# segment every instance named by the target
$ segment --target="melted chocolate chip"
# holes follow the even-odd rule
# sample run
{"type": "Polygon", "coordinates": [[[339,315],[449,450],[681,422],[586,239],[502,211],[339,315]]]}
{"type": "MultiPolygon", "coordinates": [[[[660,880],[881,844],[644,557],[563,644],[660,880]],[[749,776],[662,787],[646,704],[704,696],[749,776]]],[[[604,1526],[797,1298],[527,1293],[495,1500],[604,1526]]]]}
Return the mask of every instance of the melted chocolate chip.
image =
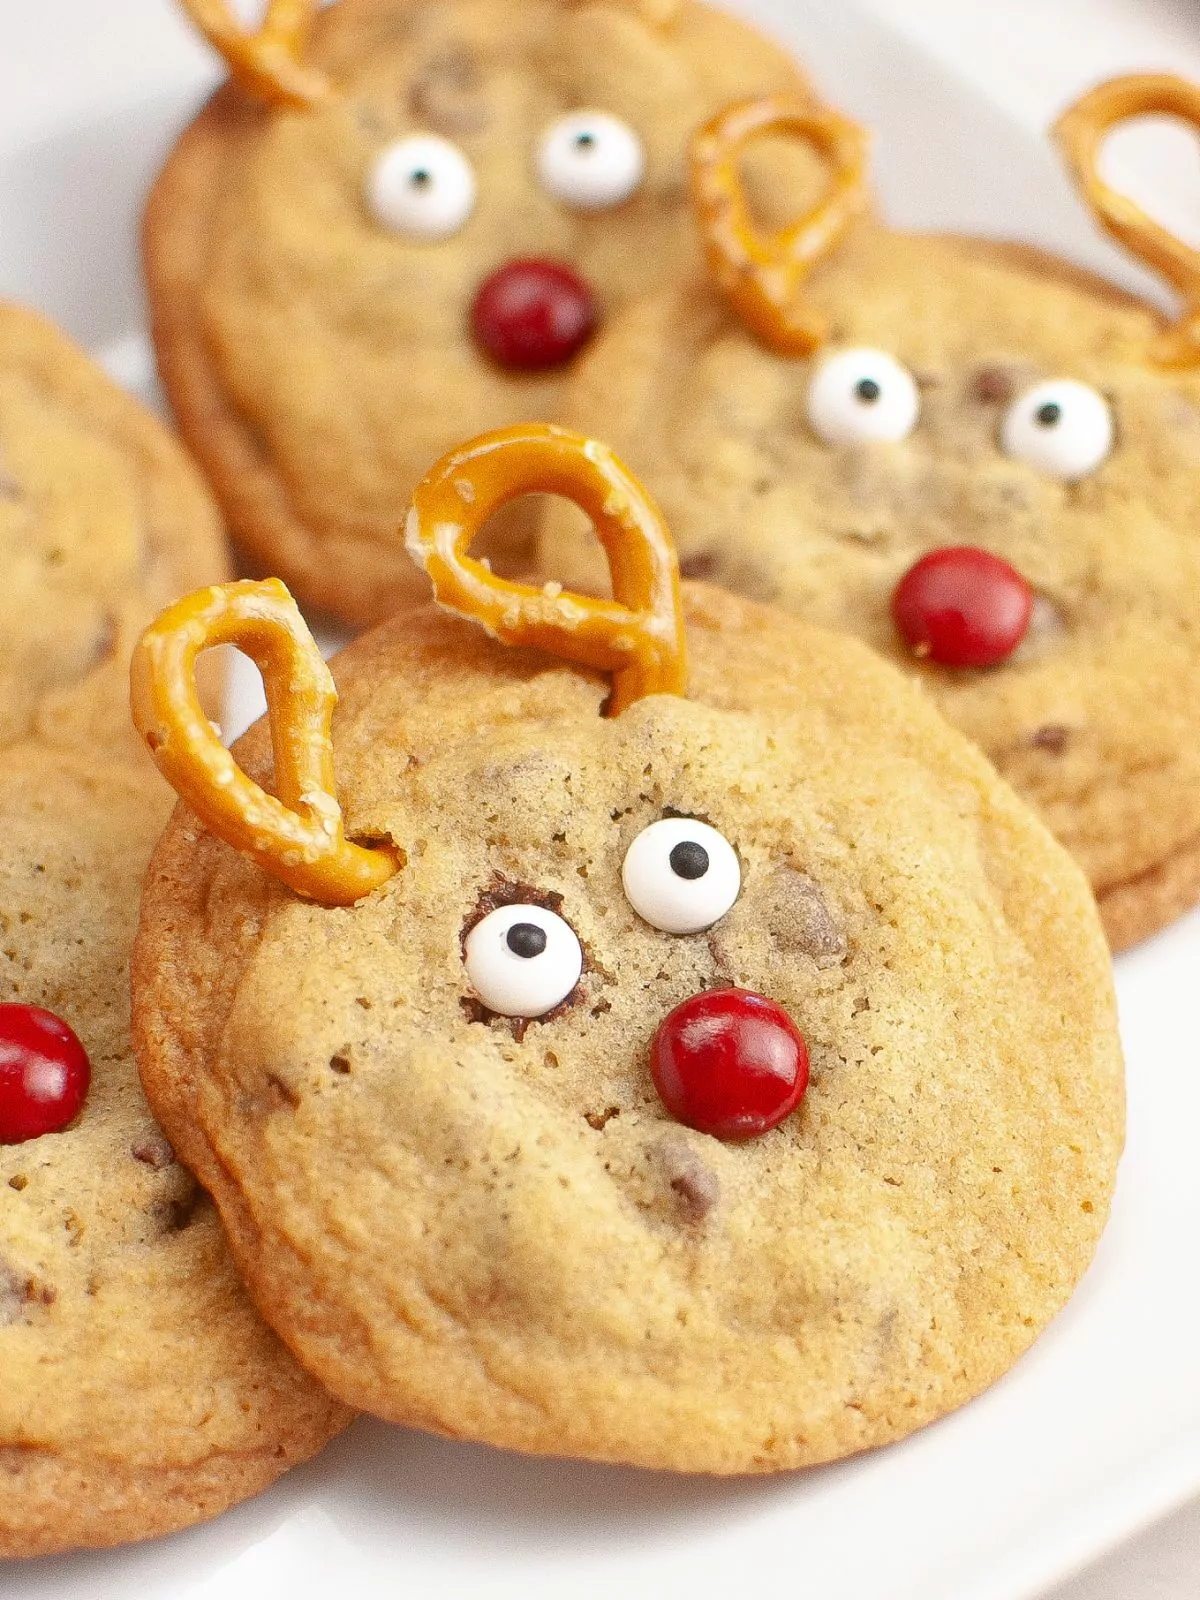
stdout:
{"type": "Polygon", "coordinates": [[[172,1148],[166,1139],[159,1134],[136,1141],[131,1147],[131,1153],[135,1159],[156,1171],[161,1170],[173,1164],[176,1159],[172,1148]]]}
{"type": "Polygon", "coordinates": [[[496,872],[487,888],[481,891],[474,908],[465,921],[460,932],[460,946],[465,959],[466,941],[473,928],[494,910],[510,905],[533,905],[562,916],[563,898],[559,892],[542,890],[530,885],[511,881],[496,872]]]}
{"type": "Polygon", "coordinates": [[[716,1175],[682,1136],[670,1135],[661,1140],[656,1149],[657,1158],[683,1220],[693,1224],[701,1223],[720,1200],[720,1184],[716,1175]]]}
{"type": "Polygon", "coordinates": [[[25,1303],[24,1282],[0,1262],[0,1327],[11,1325],[22,1319],[25,1303]]]}
{"type": "Polygon", "coordinates": [[[477,133],[487,128],[493,119],[493,113],[483,94],[483,77],[473,52],[465,45],[455,43],[431,58],[410,85],[408,98],[409,108],[415,120],[436,132],[448,137],[477,133]]]}
{"type": "Polygon", "coordinates": [[[203,1191],[193,1182],[181,1197],[171,1200],[167,1205],[163,1214],[164,1232],[180,1232],[186,1230],[192,1223],[204,1199],[203,1191]]]}
{"type": "Polygon", "coordinates": [[[699,581],[711,581],[720,571],[720,561],[715,552],[710,550],[697,552],[682,559],[680,563],[680,571],[683,578],[699,581]]]}
{"type": "Polygon", "coordinates": [[[846,954],[846,934],[833,917],[817,884],[807,875],[785,865],[774,872],[767,885],[764,921],[771,936],[780,947],[807,955],[820,970],[839,964],[846,954]]]}
{"type": "Polygon", "coordinates": [[[1063,724],[1044,724],[1033,732],[1030,738],[1031,747],[1056,755],[1060,754],[1065,750],[1070,738],[1070,729],[1063,724]]]}
{"type": "Polygon", "coordinates": [[[975,374],[972,386],[972,393],[976,400],[984,404],[1003,403],[1012,399],[1016,392],[1017,386],[1017,377],[1012,369],[1001,365],[991,365],[980,368],[975,374]]]}
{"type": "Polygon", "coordinates": [[[52,1306],[57,1301],[58,1291],[54,1285],[36,1276],[25,1276],[0,1262],[0,1327],[28,1322],[31,1309],[52,1306]]]}

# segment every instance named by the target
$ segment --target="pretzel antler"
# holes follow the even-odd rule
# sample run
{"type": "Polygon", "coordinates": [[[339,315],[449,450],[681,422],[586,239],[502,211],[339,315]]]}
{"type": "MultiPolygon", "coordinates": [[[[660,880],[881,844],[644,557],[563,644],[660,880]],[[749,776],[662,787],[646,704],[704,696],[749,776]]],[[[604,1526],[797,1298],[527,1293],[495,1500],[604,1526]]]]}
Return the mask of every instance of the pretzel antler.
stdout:
{"type": "Polygon", "coordinates": [[[1168,74],[1130,75],[1103,83],[1082,97],[1061,116],[1052,130],[1079,187],[1100,224],[1133,254],[1165,278],[1180,294],[1184,307],[1179,321],[1163,333],[1154,354],[1163,365],[1181,367],[1200,364],[1200,252],[1190,247],[1099,176],[1098,160],[1101,143],[1114,126],[1129,118],[1156,113],[1178,117],[1200,132],[1200,87],[1168,74]]]}
{"type": "Polygon", "coordinates": [[[331,720],[337,697],[333,680],[290,594],[278,579],[236,582],[201,590],[170,607],[143,635],[131,662],[131,704],[134,721],[162,773],[211,831],[301,894],[327,905],[349,905],[363,898],[397,872],[397,858],[388,848],[365,848],[346,840],[334,785],[331,720]],[[235,644],[252,658],[262,673],[267,694],[278,797],[267,793],[243,772],[219,738],[200,705],[195,686],[196,659],[203,650],[222,643],[235,644]]]}
{"type": "Polygon", "coordinates": [[[443,458],[417,487],[405,529],[406,548],[431,579],[438,604],[477,622],[503,643],[535,647],[614,675],[609,713],[616,715],[640,698],[655,693],[686,693],[686,655],[676,553],[658,510],[645,490],[606,446],[549,425],[529,424],[484,435],[443,458]],[[540,588],[501,580],[466,553],[474,537],[495,511],[512,499],[528,493],[558,494],[572,500],[590,517],[608,556],[615,599],[606,601],[566,592],[553,583],[540,588]]]}
{"type": "Polygon", "coordinates": [[[867,206],[866,169],[869,136],[860,126],[808,97],[778,95],[734,105],[716,116],[694,138],[691,150],[692,197],[704,236],[710,272],[739,315],[764,342],[787,354],[808,354],[822,341],[824,322],[800,301],[800,287],[817,263],[834,249],[850,223],[867,206]],[[830,187],[819,203],[795,224],[765,236],[756,229],[737,166],[744,146],[752,139],[771,133],[792,133],[810,142],[827,160],[831,170],[830,187]]]}
{"type": "Polygon", "coordinates": [[[227,0],[182,0],[183,6],[202,33],[227,62],[234,77],[247,92],[270,105],[302,109],[311,108],[329,99],[333,89],[324,74],[303,64],[304,50],[321,0],[269,0],[261,25],[255,32],[243,28],[227,0]]]}

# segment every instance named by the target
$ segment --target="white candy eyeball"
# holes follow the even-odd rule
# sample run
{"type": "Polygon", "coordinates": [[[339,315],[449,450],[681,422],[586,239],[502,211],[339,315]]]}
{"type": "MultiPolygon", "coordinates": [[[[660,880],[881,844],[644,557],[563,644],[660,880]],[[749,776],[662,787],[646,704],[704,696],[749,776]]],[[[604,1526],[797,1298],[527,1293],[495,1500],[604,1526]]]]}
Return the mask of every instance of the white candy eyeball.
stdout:
{"type": "Polygon", "coordinates": [[[629,199],[640,187],[645,171],[645,152],[638,134],[621,119],[600,111],[579,111],[557,120],[543,135],[537,153],[537,171],[546,190],[563,203],[578,210],[593,211],[614,207],[629,199]]]}
{"type": "Polygon", "coordinates": [[[1110,454],[1115,436],[1112,415],[1106,399],[1094,388],[1069,378],[1041,382],[1017,398],[1005,413],[1001,425],[1000,441],[1004,453],[1059,481],[1074,482],[1096,469],[1110,454]]]}
{"type": "Polygon", "coordinates": [[[373,163],[366,179],[365,198],[371,216],[386,229],[415,240],[434,242],[448,238],[459,231],[471,215],[477,198],[475,172],[463,152],[451,142],[435,135],[415,135],[395,141],[383,149],[373,163]]]}
{"type": "Polygon", "coordinates": [[[480,920],[466,937],[464,958],[468,978],[484,1006],[500,1015],[525,1018],[540,1018],[564,1001],[578,983],[584,960],[578,939],[571,927],[554,912],[533,904],[516,904],[496,909],[480,920]]]}
{"type": "Polygon", "coordinates": [[[654,927],[671,934],[689,934],[708,929],[727,913],[739,896],[741,880],[740,866],[734,850],[721,833],[703,822],[687,818],[667,818],[651,824],[634,839],[623,862],[623,882],[626,895],[635,912],[654,927]]]}
{"type": "Polygon", "coordinates": [[[832,445],[872,442],[898,442],[910,435],[918,420],[920,405],[916,384],[907,369],[885,352],[868,348],[855,348],[836,353],[822,361],[811,380],[806,401],[808,422],[819,438],[832,445]]]}

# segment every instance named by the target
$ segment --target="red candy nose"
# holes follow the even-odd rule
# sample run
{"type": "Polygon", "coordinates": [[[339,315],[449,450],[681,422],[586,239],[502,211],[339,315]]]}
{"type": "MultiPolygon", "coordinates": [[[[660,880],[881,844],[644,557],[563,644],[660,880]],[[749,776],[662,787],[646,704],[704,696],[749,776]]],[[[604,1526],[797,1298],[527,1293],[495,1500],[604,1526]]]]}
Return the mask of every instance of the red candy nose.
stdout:
{"type": "Polygon", "coordinates": [[[511,261],[484,281],[472,310],[472,326],[477,343],[495,362],[507,368],[529,371],[549,370],[564,365],[580,350],[594,332],[599,317],[591,286],[568,266],[547,260],[530,259],[511,261]]]}
{"type": "Polygon", "coordinates": [[[990,667],[1007,659],[1027,634],[1034,594],[1028,582],[1007,561],[976,547],[950,547],[931,552],[916,563],[898,584],[892,598],[892,614],[898,629],[914,653],[944,665],[960,667],[990,667]]]}
{"type": "Polygon", "coordinates": [[[809,1061],[805,1042],[785,1011],[777,1004],[751,991],[729,989],[698,994],[674,1009],[661,1024],[652,1047],[651,1071],[665,1108],[682,1123],[725,1140],[745,1140],[773,1129],[796,1108],[808,1085],[809,1061]]]}
{"type": "Polygon", "coordinates": [[[32,1005],[10,1002],[0,1005],[0,1144],[16,1144],[62,1130],[81,1110],[90,1082],[90,1064],[84,1048],[70,1027],[54,1014],[32,1005]]]}

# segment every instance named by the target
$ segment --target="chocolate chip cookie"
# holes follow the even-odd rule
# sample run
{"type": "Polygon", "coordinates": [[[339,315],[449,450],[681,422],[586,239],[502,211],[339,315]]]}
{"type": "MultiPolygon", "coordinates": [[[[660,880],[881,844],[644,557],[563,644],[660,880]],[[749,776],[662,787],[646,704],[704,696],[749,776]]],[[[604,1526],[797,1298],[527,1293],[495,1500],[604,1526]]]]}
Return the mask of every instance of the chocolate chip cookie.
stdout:
{"type": "Polygon", "coordinates": [[[63,1129],[0,1146],[0,1558],[145,1539],[204,1519],[261,1490],[315,1451],[350,1419],[345,1409],[305,1375],[256,1313],[237,1276],[213,1204],[178,1160],[140,1092],[129,1036],[128,962],[145,862],[168,812],[169,790],[142,764],[100,763],[29,740],[5,750],[0,769],[0,813],[6,845],[0,865],[0,1139],[14,1136],[14,1018],[48,1011],[77,1038],[90,1064],[91,1082],[80,1114],[63,1129]]]}
{"type": "MultiPolygon", "coordinates": [[[[941,710],[980,746],[1082,864],[1097,896],[1113,948],[1123,948],[1172,920],[1200,898],[1200,564],[1191,522],[1200,458],[1200,374],[1191,344],[1150,306],[1039,250],[978,240],[897,233],[868,215],[851,226],[806,275],[776,278],[780,336],[795,322],[812,330],[807,351],[753,324],[755,273],[709,186],[723,158],[711,132],[696,145],[698,207],[721,289],[704,284],[634,306],[613,321],[579,368],[563,408],[566,421],[611,440],[658,496],[677,539],[684,571],[858,636],[920,680],[941,710]]],[[[552,508],[544,526],[540,570],[584,589],[604,589],[604,563],[584,524],[552,508]]],[[[1133,79],[1096,92],[1121,95],[1117,110],[1166,108],[1164,80],[1133,79]]],[[[1158,264],[1145,227],[1121,236],[1158,264]]],[[[1073,115],[1097,116],[1092,96],[1073,115]]]]}
{"type": "Polygon", "coordinates": [[[201,479],[169,432],[117,387],[59,331],[29,310],[0,302],[0,550],[6,579],[0,591],[0,745],[34,732],[54,743],[81,743],[89,750],[130,743],[124,706],[128,656],[140,630],[172,598],[227,571],[220,519],[201,479]]]}
{"type": "Polygon", "coordinates": [[[1107,950],[1086,881],[1068,855],[920,690],[858,641],[697,584],[677,611],[669,562],[618,553],[621,601],[599,612],[571,594],[504,587],[462,557],[453,499],[469,517],[495,502],[501,452],[526,445],[561,464],[572,448],[595,474],[590,504],[618,545],[654,511],[601,445],[534,430],[463,448],[419,489],[408,538],[449,606],[474,610],[502,639],[537,634],[542,648],[504,648],[461,620],[415,607],[336,657],[332,765],[321,753],[331,690],[279,585],[239,585],[197,596],[156,628],[139,661],[135,704],[148,745],[233,848],[181,804],[152,860],[134,961],[135,1035],[145,1090],[184,1158],[214,1194],[255,1299],[310,1369],[347,1402],[397,1422],[522,1450],[713,1473],[764,1472],[827,1460],[896,1439],[969,1399],[1006,1370],[1061,1307],[1090,1259],[1108,1210],[1123,1128],[1122,1074],[1107,950]],[[234,823],[226,796],[272,769],[265,723],[234,749],[241,771],[210,758],[202,725],[180,719],[173,674],[204,631],[226,638],[237,610],[271,674],[282,804],[248,787],[234,823]],[[573,664],[611,661],[614,681],[573,664]]]}
{"type": "MultiPolygon", "coordinates": [[[[357,624],[380,620],[419,589],[392,535],[416,481],[430,460],[468,433],[556,413],[563,378],[582,346],[624,301],[699,265],[686,202],[685,153],[690,133],[728,97],[802,85],[799,67],[746,23],[690,0],[339,0],[304,30],[251,38],[214,20],[226,7],[192,2],[190,8],[231,63],[234,76],[184,134],[153,191],[145,224],[145,250],[154,334],[163,381],[185,437],[209,476],[233,531],[259,569],[282,575],[301,599],[357,624]]],[[[780,173],[811,169],[807,156],[784,150],[767,158],[758,179],[768,206],[780,173]]],[[[512,515],[496,550],[527,538],[528,516],[512,515]]]]}

